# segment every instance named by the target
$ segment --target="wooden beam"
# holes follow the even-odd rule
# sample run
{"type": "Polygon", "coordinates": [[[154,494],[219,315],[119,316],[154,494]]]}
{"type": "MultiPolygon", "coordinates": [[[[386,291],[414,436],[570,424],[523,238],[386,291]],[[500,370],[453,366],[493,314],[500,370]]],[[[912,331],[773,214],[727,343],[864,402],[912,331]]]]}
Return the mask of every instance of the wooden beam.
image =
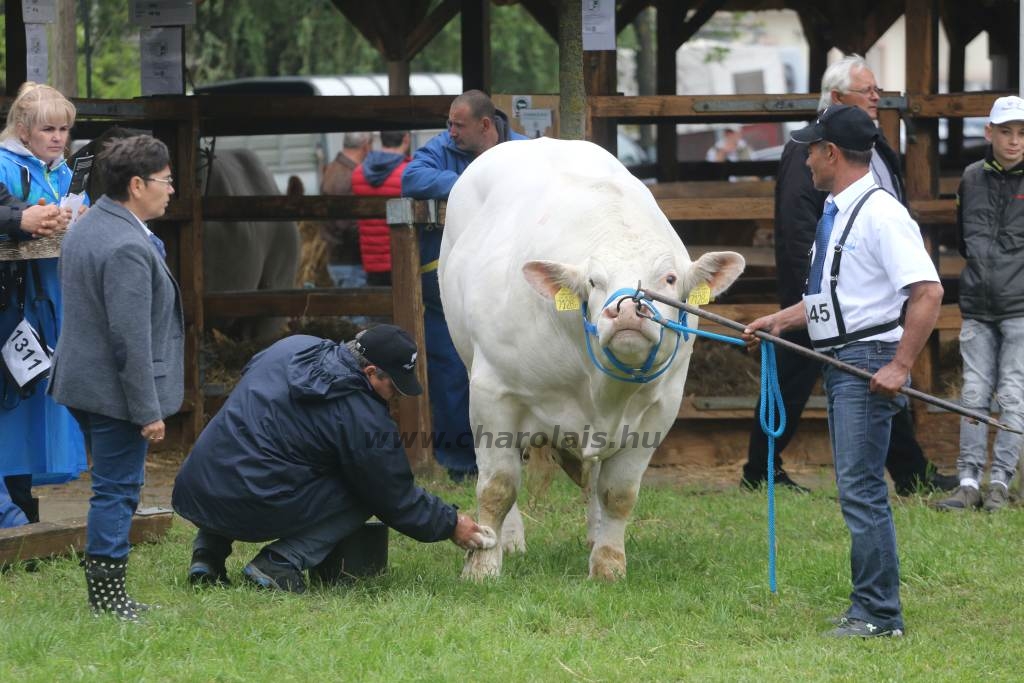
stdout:
{"type": "Polygon", "coordinates": [[[797,120],[805,118],[813,118],[816,113],[817,94],[770,94],[766,95],[717,95],[711,96],[669,95],[625,97],[596,97],[588,98],[591,116],[617,118],[625,121],[650,123],[652,119],[685,119],[690,122],[736,121],[741,119],[756,120],[797,120]],[[740,107],[738,103],[752,103],[749,108],[740,107]]]}
{"type": "Polygon", "coordinates": [[[558,30],[558,15],[557,10],[550,0],[519,0],[522,6],[556,43],[559,43],[558,30]]]}
{"type": "Polygon", "coordinates": [[[727,0],[702,0],[693,15],[687,19],[684,18],[681,31],[676,37],[679,42],[674,46],[677,49],[699,31],[715,13],[725,5],[727,0]]]}
{"type": "Polygon", "coordinates": [[[772,220],[774,213],[774,200],[770,198],[680,198],[676,199],[659,199],[658,205],[669,220],[772,220]]]}
{"type": "MultiPolygon", "coordinates": [[[[80,554],[84,552],[86,536],[86,518],[72,518],[53,522],[43,522],[12,528],[0,529],[0,567],[32,559],[41,559],[68,554],[72,552],[80,554]]],[[[138,511],[132,518],[129,540],[132,544],[159,542],[166,536],[171,526],[173,515],[172,510],[152,508],[138,511]]]]}
{"type": "Polygon", "coordinates": [[[637,18],[641,11],[656,4],[656,0],[623,0],[618,8],[616,12],[616,34],[620,33],[637,18]]]}
{"type": "Polygon", "coordinates": [[[287,317],[350,316],[357,315],[391,317],[393,312],[392,291],[387,287],[367,287],[356,289],[318,289],[270,290],[208,293],[203,298],[204,315],[212,319],[254,317],[287,317]]]}
{"type": "Polygon", "coordinates": [[[452,96],[345,96],[269,97],[248,95],[216,96],[197,96],[202,134],[207,135],[225,135],[364,130],[394,130],[441,127],[447,118],[452,96]],[[296,112],[302,112],[302,117],[296,116],[296,112]]]}
{"type": "Polygon", "coordinates": [[[371,218],[380,218],[385,216],[386,197],[314,195],[302,196],[278,196],[202,197],[202,214],[206,220],[226,220],[230,221],[253,220],[280,220],[284,221],[371,218]]]}
{"type": "Polygon", "coordinates": [[[994,99],[1001,96],[1013,94],[1012,92],[960,93],[946,94],[940,94],[910,91],[908,87],[907,98],[907,112],[909,116],[921,119],[946,117],[951,118],[959,118],[979,116],[988,117],[994,99]]]}
{"type": "Polygon", "coordinates": [[[405,60],[410,60],[414,57],[458,14],[462,4],[461,0],[443,0],[429,15],[419,22],[406,39],[405,50],[405,60]]]}

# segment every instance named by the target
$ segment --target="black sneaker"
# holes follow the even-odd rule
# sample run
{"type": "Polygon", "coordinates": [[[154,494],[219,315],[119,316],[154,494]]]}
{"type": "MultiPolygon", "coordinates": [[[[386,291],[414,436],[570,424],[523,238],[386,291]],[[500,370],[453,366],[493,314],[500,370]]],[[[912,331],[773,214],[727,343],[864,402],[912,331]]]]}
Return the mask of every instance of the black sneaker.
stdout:
{"type": "MultiPolygon", "coordinates": [[[[811,489],[801,485],[791,479],[785,471],[780,469],[775,474],[775,483],[776,487],[782,486],[800,494],[811,493],[811,489]]],[[[750,491],[754,491],[764,487],[767,482],[767,476],[754,479],[749,479],[744,475],[740,482],[741,487],[750,491]]]]}
{"type": "Polygon", "coordinates": [[[193,552],[188,574],[188,582],[194,586],[226,586],[230,585],[225,565],[224,558],[215,557],[209,552],[202,550],[197,550],[193,552]]]}
{"type": "Polygon", "coordinates": [[[896,628],[883,628],[859,619],[848,617],[842,617],[834,630],[827,632],[828,636],[836,638],[851,638],[900,637],[904,635],[903,630],[896,628]]]}
{"type": "Polygon", "coordinates": [[[306,592],[306,585],[303,573],[276,552],[264,548],[243,570],[245,579],[262,588],[272,590],[277,590],[301,594],[306,592]]]}

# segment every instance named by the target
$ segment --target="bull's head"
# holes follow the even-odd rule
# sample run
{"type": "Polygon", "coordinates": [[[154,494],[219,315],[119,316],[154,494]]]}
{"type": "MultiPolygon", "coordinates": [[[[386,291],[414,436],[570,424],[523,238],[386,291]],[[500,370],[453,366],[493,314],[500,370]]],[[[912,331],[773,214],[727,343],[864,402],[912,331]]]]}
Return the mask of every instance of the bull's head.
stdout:
{"type": "Polygon", "coordinates": [[[596,332],[598,345],[617,368],[619,363],[628,368],[648,370],[662,366],[671,359],[676,346],[675,339],[661,345],[664,329],[649,317],[653,312],[648,308],[656,307],[660,316],[672,320],[678,319],[678,312],[666,305],[654,302],[638,302],[630,297],[639,284],[643,289],[676,299],[685,299],[690,291],[705,282],[715,296],[730,286],[744,268],[743,257],[733,252],[712,252],[705,254],[696,262],[678,258],[667,250],[652,260],[649,253],[636,257],[601,258],[598,254],[577,265],[545,261],[531,261],[523,266],[524,275],[534,289],[547,298],[554,299],[567,290],[587,304],[584,308],[585,326],[596,332]]]}

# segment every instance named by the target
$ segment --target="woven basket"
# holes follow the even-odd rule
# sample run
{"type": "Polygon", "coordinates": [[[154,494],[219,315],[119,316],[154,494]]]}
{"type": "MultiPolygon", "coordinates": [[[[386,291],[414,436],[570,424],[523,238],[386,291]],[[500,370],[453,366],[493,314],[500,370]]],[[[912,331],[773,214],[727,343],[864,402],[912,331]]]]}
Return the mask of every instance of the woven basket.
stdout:
{"type": "Polygon", "coordinates": [[[61,232],[53,236],[16,242],[0,242],[0,261],[15,261],[59,257],[60,249],[65,233],[61,232]]]}

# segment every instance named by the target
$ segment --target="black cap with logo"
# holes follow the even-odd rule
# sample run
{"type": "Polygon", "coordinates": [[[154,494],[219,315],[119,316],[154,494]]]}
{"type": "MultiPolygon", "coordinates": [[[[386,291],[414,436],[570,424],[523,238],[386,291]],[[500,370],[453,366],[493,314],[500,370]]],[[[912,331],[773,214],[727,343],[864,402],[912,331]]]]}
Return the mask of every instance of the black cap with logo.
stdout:
{"type": "Polygon", "coordinates": [[[871,150],[879,136],[878,129],[868,114],[856,106],[836,104],[830,106],[821,113],[815,122],[791,134],[791,138],[797,142],[806,144],[822,141],[832,142],[840,148],[855,151],[866,151],[871,150]]]}
{"type": "Polygon", "coordinates": [[[397,390],[403,395],[414,396],[422,394],[423,390],[416,373],[417,347],[410,335],[398,326],[387,324],[382,324],[360,332],[355,338],[359,351],[372,364],[378,367],[391,378],[397,390]]]}

